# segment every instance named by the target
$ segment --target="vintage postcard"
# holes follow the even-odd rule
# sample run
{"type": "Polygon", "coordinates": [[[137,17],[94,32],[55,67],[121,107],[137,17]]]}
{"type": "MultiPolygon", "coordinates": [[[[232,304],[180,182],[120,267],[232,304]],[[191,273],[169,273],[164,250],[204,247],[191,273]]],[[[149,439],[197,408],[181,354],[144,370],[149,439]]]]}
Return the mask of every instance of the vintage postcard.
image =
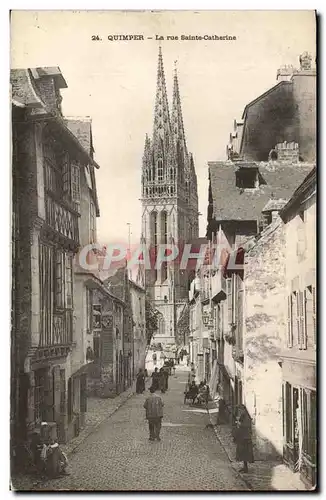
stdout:
{"type": "Polygon", "coordinates": [[[11,11],[11,56],[12,288],[11,370],[11,489],[17,491],[284,491],[317,489],[316,372],[317,317],[316,302],[316,11],[26,11],[11,11]]]}

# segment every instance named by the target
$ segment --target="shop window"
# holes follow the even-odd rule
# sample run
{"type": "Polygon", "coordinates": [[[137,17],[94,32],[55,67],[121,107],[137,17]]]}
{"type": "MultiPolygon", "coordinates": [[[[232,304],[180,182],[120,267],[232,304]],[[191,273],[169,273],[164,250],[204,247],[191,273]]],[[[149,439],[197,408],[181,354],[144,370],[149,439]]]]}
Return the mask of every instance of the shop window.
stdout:
{"type": "Polygon", "coordinates": [[[68,409],[67,407],[68,413],[68,423],[70,423],[72,419],[73,411],[73,388],[72,379],[71,376],[68,380],[68,399],[67,403],[68,409]]]}
{"type": "Polygon", "coordinates": [[[34,403],[34,418],[37,423],[45,419],[45,395],[46,373],[46,369],[40,369],[35,371],[34,403]]]}
{"type": "Polygon", "coordinates": [[[287,382],[286,381],[285,388],[285,403],[286,427],[286,431],[285,435],[287,444],[288,443],[292,443],[293,439],[293,427],[292,429],[293,421],[293,415],[292,394],[292,385],[287,382]]]}
{"type": "Polygon", "coordinates": [[[308,417],[308,403],[307,392],[303,389],[302,388],[301,407],[302,431],[302,442],[303,450],[305,454],[309,455],[309,438],[308,417]]]}
{"type": "Polygon", "coordinates": [[[98,336],[94,336],[93,341],[93,345],[94,359],[96,360],[100,359],[100,337],[98,336]]]}
{"type": "Polygon", "coordinates": [[[311,391],[310,396],[310,425],[309,448],[309,455],[313,463],[316,464],[316,458],[317,460],[316,453],[317,449],[316,438],[316,424],[317,420],[316,401],[316,391],[311,391]]]}

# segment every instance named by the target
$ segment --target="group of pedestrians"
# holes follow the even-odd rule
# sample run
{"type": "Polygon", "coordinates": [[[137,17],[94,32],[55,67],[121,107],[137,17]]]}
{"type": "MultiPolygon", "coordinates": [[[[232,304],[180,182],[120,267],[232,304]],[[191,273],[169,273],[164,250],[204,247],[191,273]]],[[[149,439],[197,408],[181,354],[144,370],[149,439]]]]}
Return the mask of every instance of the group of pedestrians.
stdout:
{"type": "Polygon", "coordinates": [[[152,387],[154,387],[156,391],[157,390],[161,390],[162,393],[165,393],[168,389],[169,367],[167,366],[162,366],[159,371],[157,366],[152,374],[152,387]]]}

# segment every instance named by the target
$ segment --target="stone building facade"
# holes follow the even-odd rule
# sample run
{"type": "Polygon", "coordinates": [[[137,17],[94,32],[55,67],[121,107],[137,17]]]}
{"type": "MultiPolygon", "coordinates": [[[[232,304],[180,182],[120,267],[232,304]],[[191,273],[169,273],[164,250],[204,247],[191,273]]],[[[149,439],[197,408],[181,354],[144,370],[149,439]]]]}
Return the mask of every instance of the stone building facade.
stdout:
{"type": "Polygon", "coordinates": [[[286,329],[286,310],[284,300],[285,278],[285,235],[284,224],[275,211],[274,219],[271,224],[266,227],[245,255],[244,270],[245,305],[244,309],[245,331],[243,342],[244,361],[243,372],[243,398],[252,420],[254,428],[255,454],[256,459],[276,458],[282,455],[283,447],[282,422],[282,372],[279,361],[286,329]]]}
{"type": "Polygon", "coordinates": [[[316,255],[316,167],[298,188],[280,213],[285,225],[286,252],[285,259],[285,288],[284,301],[286,305],[286,319],[287,327],[281,355],[282,378],[283,384],[283,428],[284,440],[283,447],[284,459],[293,470],[300,471],[301,478],[310,486],[314,486],[316,482],[317,456],[317,402],[316,357],[317,333],[316,255]]]}
{"type": "Polygon", "coordinates": [[[183,123],[178,79],[175,71],[173,91],[172,113],[170,116],[161,49],[159,53],[153,135],[152,140],[146,135],[142,172],[142,239],[150,249],[151,269],[145,272],[145,288],[154,306],[160,313],[158,333],[154,337],[155,342],[175,344],[177,335],[177,323],[188,297],[189,279],[187,271],[181,272],[177,260],[173,266],[165,262],[156,269],[155,264],[158,254],[159,245],[175,244],[181,250],[184,244],[198,236],[198,208],[197,179],[192,155],[188,151],[183,123]]]}
{"type": "MultiPolygon", "coordinates": [[[[209,192],[207,237],[219,253],[219,261],[213,265],[209,273],[210,279],[209,291],[213,330],[210,334],[206,351],[212,374],[215,356],[218,369],[216,383],[218,391],[227,403],[230,423],[237,404],[245,403],[253,421],[255,455],[258,459],[281,456],[283,452],[283,424],[285,400],[292,404],[299,384],[288,383],[283,391],[288,390],[287,400],[282,393],[285,373],[294,373],[294,368],[281,368],[287,319],[285,290],[289,288],[286,266],[291,259],[288,247],[288,230],[279,216],[293,193],[315,166],[310,160],[315,157],[314,140],[314,125],[307,131],[301,133],[299,117],[292,110],[302,110],[308,124],[315,121],[315,102],[313,89],[314,71],[303,62],[308,58],[306,53],[301,59],[302,67],[299,71],[285,79],[287,71],[280,71],[281,82],[269,92],[258,98],[247,106],[243,115],[243,120],[235,122],[235,130],[230,138],[232,144],[228,146],[228,161],[209,162],[209,192]],[[312,84],[311,92],[301,91],[301,106],[294,105],[291,95],[300,78],[312,84]],[[277,128],[271,118],[270,109],[277,113],[277,128]],[[265,389],[272,379],[273,383],[270,390],[265,389]],[[284,93],[284,101],[279,92],[284,93]],[[291,135],[291,129],[297,131],[291,135]]],[[[307,399],[305,418],[309,420],[308,414],[314,403],[313,375],[308,389],[302,397],[307,399]]],[[[283,456],[290,462],[294,460],[290,455],[293,445],[288,438],[288,454],[283,456]]],[[[302,280],[297,281],[292,293],[300,295],[302,280]]],[[[315,257],[310,257],[309,265],[311,269],[315,257]]],[[[311,277],[311,283],[305,286],[314,291],[311,277]]],[[[301,245],[303,231],[298,231],[301,245]]],[[[297,244],[293,232],[292,246],[297,244]]],[[[314,469],[310,466],[310,476],[314,469]]],[[[311,374],[314,367],[310,364],[311,374]]],[[[301,376],[305,372],[300,368],[301,376]]]]}
{"type": "Polygon", "coordinates": [[[85,377],[80,370],[86,362],[82,334],[76,320],[76,285],[74,275],[74,258],[81,244],[83,208],[81,197],[81,179],[86,169],[99,168],[91,154],[71,131],[62,115],[60,90],[67,86],[59,68],[38,68],[11,71],[12,96],[12,152],[13,189],[15,224],[15,251],[13,258],[14,301],[13,306],[13,342],[15,349],[12,360],[13,379],[12,406],[14,417],[12,437],[16,445],[25,441],[43,420],[50,422],[60,441],[65,441],[78,432],[86,409],[85,377]]]}

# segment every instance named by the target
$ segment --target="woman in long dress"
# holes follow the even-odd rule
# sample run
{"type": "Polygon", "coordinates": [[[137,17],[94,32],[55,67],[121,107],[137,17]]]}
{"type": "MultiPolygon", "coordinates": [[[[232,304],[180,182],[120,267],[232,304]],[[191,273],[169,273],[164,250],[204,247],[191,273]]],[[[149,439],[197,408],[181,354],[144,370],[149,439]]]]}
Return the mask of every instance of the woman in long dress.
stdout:
{"type": "Polygon", "coordinates": [[[156,390],[160,389],[159,388],[159,385],[160,375],[158,371],[158,370],[157,366],[152,374],[152,387],[156,390]]]}
{"type": "Polygon", "coordinates": [[[136,380],[136,392],[137,394],[141,394],[144,392],[145,388],[145,375],[142,369],[140,369],[137,375],[136,380]]]}
{"type": "Polygon", "coordinates": [[[252,438],[251,419],[249,414],[245,406],[242,403],[239,407],[239,409],[236,420],[236,424],[234,436],[236,445],[236,460],[242,462],[243,462],[243,468],[240,472],[248,473],[248,463],[254,463],[253,451],[252,438]]]}

